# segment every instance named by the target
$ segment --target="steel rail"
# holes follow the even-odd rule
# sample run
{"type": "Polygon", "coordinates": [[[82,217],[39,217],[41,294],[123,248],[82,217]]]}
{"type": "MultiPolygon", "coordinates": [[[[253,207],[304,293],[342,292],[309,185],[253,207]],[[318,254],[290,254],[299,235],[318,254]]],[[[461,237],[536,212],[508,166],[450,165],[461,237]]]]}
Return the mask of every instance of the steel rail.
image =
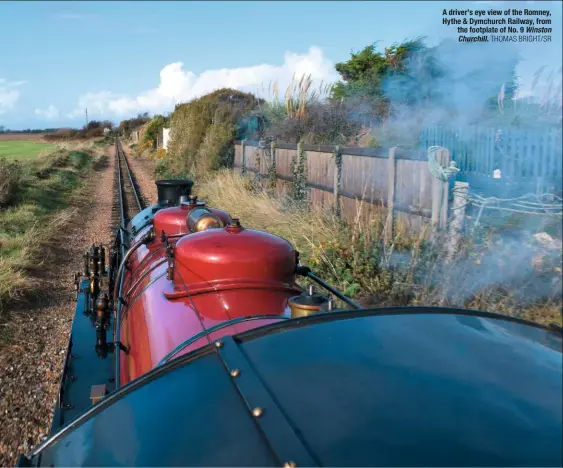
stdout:
{"type": "Polygon", "coordinates": [[[121,161],[119,151],[119,143],[116,137],[116,146],[117,172],[118,188],[118,192],[120,212],[120,229],[126,229],[125,222],[125,211],[124,190],[122,176],[121,165],[121,161]]]}
{"type": "Polygon", "coordinates": [[[144,203],[142,202],[134,182],[127,158],[123,150],[121,148],[121,155],[123,159],[126,171],[131,187],[139,212],[144,209],[144,203]]]}

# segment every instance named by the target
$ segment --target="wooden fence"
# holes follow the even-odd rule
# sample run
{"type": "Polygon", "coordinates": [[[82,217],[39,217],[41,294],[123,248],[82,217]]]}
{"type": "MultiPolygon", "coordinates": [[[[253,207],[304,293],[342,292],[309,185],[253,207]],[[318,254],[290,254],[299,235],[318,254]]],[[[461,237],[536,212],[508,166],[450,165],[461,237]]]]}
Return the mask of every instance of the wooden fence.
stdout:
{"type": "MultiPolygon", "coordinates": [[[[408,229],[419,230],[429,223],[435,228],[446,228],[448,212],[448,184],[430,175],[426,152],[405,152],[397,148],[386,151],[369,148],[342,148],[331,146],[284,144],[272,144],[262,148],[257,141],[235,141],[235,152],[234,165],[236,170],[260,174],[264,180],[275,177],[276,191],[280,194],[286,192],[294,181],[295,169],[302,154],[308,190],[307,196],[310,203],[334,210],[337,214],[349,219],[369,214],[376,210],[385,210],[386,224],[386,234],[392,235],[395,221],[405,222],[408,229]]],[[[444,166],[449,165],[449,151],[443,150],[436,153],[436,159],[444,166]]]]}

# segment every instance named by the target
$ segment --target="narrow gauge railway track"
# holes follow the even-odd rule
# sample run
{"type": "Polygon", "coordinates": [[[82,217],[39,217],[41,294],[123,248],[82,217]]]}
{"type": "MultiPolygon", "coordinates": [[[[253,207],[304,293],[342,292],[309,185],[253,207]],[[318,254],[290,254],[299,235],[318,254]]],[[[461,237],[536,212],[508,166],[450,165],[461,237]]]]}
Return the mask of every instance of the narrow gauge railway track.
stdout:
{"type": "Polygon", "coordinates": [[[115,146],[116,162],[115,191],[115,200],[112,221],[114,226],[118,226],[125,230],[129,221],[146,207],[146,203],[138,187],[124,151],[118,138],[116,138],[115,146]]]}

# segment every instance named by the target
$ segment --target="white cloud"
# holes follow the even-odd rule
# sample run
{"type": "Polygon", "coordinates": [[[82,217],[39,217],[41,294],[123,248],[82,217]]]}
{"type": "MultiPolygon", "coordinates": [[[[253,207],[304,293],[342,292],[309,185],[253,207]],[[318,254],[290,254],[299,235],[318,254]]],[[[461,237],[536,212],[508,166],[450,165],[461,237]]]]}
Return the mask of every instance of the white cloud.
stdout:
{"type": "Polygon", "coordinates": [[[45,120],[52,120],[58,117],[59,115],[59,110],[52,104],[50,104],[47,109],[42,109],[38,108],[34,111],[37,116],[45,120]]]}
{"type": "Polygon", "coordinates": [[[336,81],[339,77],[334,68],[333,63],[324,56],[322,50],[312,46],[306,54],[285,53],[283,65],[264,64],[239,68],[207,70],[198,75],[189,70],[185,70],[183,62],[176,62],[166,65],[160,72],[160,80],[157,87],[133,96],[120,95],[107,91],[92,92],[82,95],[75,110],[67,116],[72,118],[83,114],[86,107],[90,115],[98,114],[102,116],[114,115],[121,116],[142,112],[161,112],[173,109],[176,103],[187,101],[221,88],[231,88],[263,95],[262,89],[272,83],[277,82],[280,90],[284,90],[294,75],[298,78],[304,75],[310,75],[315,87],[321,82],[328,83],[336,81]]]}
{"type": "Polygon", "coordinates": [[[21,81],[9,82],[5,79],[0,79],[0,114],[3,114],[11,110],[19,99],[21,94],[17,88],[26,83],[25,81],[21,81]]]}
{"type": "Polygon", "coordinates": [[[20,96],[20,92],[16,90],[8,90],[0,88],[0,114],[2,114],[13,108],[15,103],[16,103],[20,96]]]}

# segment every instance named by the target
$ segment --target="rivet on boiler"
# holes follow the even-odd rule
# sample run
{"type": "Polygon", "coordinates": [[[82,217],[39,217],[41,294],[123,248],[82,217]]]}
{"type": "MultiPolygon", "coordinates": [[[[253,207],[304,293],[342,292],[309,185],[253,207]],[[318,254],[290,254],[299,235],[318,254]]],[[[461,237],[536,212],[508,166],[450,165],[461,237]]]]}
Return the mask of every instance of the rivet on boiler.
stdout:
{"type": "Polygon", "coordinates": [[[261,417],[263,413],[263,409],[259,407],[255,408],[254,408],[252,412],[253,416],[257,418],[261,417]]]}
{"type": "Polygon", "coordinates": [[[223,342],[219,340],[220,341],[216,341],[215,344],[215,345],[217,348],[221,348],[223,346],[223,342]]]}
{"type": "Polygon", "coordinates": [[[284,468],[296,468],[297,466],[295,462],[291,461],[290,461],[288,463],[287,461],[284,465],[283,464],[284,468]]]}
{"type": "Polygon", "coordinates": [[[231,369],[230,375],[234,378],[238,377],[240,374],[240,370],[238,369],[233,369],[232,371],[231,369]]]}

